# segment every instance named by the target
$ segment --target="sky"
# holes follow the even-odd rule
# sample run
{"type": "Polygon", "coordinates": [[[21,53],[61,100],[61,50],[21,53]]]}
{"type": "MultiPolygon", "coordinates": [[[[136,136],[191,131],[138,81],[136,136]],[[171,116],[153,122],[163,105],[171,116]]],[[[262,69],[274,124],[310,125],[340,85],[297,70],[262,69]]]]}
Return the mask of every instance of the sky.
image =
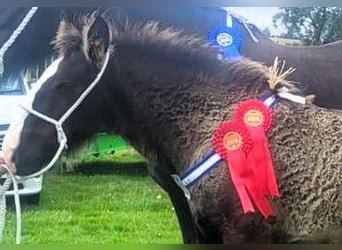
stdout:
{"type": "Polygon", "coordinates": [[[227,9],[232,11],[233,12],[241,15],[248,19],[251,23],[255,24],[258,28],[262,30],[267,27],[270,29],[271,35],[280,35],[280,34],[285,32],[287,30],[282,26],[275,28],[273,25],[272,18],[275,14],[280,12],[279,8],[277,7],[224,7],[227,9]]]}

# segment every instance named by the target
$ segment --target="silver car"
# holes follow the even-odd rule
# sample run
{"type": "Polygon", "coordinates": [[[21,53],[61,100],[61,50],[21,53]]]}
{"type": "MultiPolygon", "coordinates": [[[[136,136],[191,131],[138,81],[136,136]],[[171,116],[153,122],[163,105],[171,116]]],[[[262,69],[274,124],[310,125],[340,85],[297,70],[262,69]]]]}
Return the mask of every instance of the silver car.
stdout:
{"type": "MultiPolygon", "coordinates": [[[[5,82],[3,79],[0,83],[0,150],[2,149],[2,145],[5,134],[8,129],[10,124],[14,119],[20,108],[19,104],[23,102],[29,90],[28,84],[23,76],[15,76],[7,78],[5,82]]],[[[32,204],[38,204],[40,199],[40,195],[42,188],[42,176],[20,180],[18,184],[19,192],[20,197],[23,203],[32,204]]],[[[6,197],[9,202],[13,202],[13,185],[6,192],[6,197]]],[[[6,175],[2,175],[0,178],[0,185],[5,181],[6,175]]]]}

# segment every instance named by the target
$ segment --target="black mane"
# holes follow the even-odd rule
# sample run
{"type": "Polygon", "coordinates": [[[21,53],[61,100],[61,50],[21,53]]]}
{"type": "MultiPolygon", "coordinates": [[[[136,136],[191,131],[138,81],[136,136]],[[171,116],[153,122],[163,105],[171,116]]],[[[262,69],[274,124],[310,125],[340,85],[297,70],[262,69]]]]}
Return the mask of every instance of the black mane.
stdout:
{"type": "MultiPolygon", "coordinates": [[[[217,59],[215,54],[207,41],[195,35],[187,35],[181,30],[170,27],[164,29],[160,27],[159,23],[155,21],[141,22],[137,22],[130,19],[126,16],[118,16],[107,19],[112,34],[113,42],[116,46],[119,52],[121,47],[127,47],[136,49],[145,53],[152,54],[160,58],[171,60],[174,58],[182,58],[187,62],[187,58],[191,58],[191,62],[197,61],[200,64],[217,63],[217,59]]],[[[91,15],[82,15],[72,20],[64,20],[62,21],[54,41],[55,49],[60,56],[64,56],[68,55],[77,49],[83,49],[84,39],[88,39],[86,35],[96,14],[91,15]]]]}

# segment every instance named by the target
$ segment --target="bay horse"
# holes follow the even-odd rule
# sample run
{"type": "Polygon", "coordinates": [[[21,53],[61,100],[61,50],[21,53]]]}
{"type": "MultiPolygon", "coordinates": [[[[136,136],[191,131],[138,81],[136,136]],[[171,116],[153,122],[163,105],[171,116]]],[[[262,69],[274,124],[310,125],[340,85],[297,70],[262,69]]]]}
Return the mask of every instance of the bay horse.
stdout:
{"type": "Polygon", "coordinates": [[[297,70],[288,79],[305,84],[304,93],[316,94],[315,104],[327,108],[342,109],[342,72],[340,69],[342,66],[342,58],[340,52],[342,49],[342,40],[322,45],[306,46],[291,46],[278,44],[265,35],[254,25],[250,23],[245,19],[233,13],[227,12],[232,18],[233,29],[237,31],[242,38],[240,50],[241,55],[257,61],[271,65],[276,56],[284,60],[297,70]],[[255,41],[248,30],[247,30],[246,25],[257,39],[255,41]]]}
{"type": "MultiPolygon", "coordinates": [[[[58,120],[96,77],[106,59],[106,51],[115,44],[107,66],[97,85],[63,124],[63,128],[68,141],[68,150],[74,149],[96,133],[99,128],[105,126],[108,131],[122,136],[148,159],[150,175],[169,195],[175,209],[185,243],[277,243],[300,242],[341,242],[341,175],[342,149],[340,141],[342,134],[342,115],[341,111],[323,109],[313,105],[302,105],[279,99],[273,110],[274,121],[268,137],[281,197],[272,200],[274,215],[266,221],[259,212],[245,214],[242,210],[237,193],[233,186],[226,163],[222,162],[199,181],[189,188],[190,200],[185,196],[183,191],[170,175],[181,173],[212,149],[212,136],[218,125],[231,118],[235,106],[243,100],[261,97],[269,88],[270,74],[265,66],[247,59],[237,60],[218,60],[207,42],[192,35],[185,35],[171,28],[161,29],[155,21],[143,24],[124,19],[108,21],[96,15],[92,15],[61,23],[54,43],[58,58],[41,77],[40,86],[29,105],[36,111],[58,120]]],[[[7,164],[17,175],[26,176],[39,170],[50,161],[58,148],[57,133],[54,126],[31,113],[23,114],[21,125],[9,132],[17,139],[17,145],[3,145],[14,150],[5,157],[7,164]]]]}
{"type": "MultiPolygon", "coordinates": [[[[206,39],[208,32],[215,24],[224,22],[225,18],[225,12],[222,8],[212,7],[176,8],[168,7],[160,8],[126,8],[110,7],[106,8],[102,7],[39,7],[24,29],[19,35],[13,44],[9,48],[4,55],[4,77],[11,75],[16,75],[26,68],[30,68],[40,64],[46,59],[54,56],[51,41],[55,36],[55,32],[61,20],[67,18],[71,19],[80,14],[89,13],[95,10],[108,16],[113,16],[126,15],[137,21],[145,22],[153,19],[159,21],[162,26],[166,27],[173,26],[184,30],[186,34],[196,33],[206,39]]],[[[27,7],[0,7],[0,48],[8,40],[13,32],[18,26],[30,9],[27,7]]]]}

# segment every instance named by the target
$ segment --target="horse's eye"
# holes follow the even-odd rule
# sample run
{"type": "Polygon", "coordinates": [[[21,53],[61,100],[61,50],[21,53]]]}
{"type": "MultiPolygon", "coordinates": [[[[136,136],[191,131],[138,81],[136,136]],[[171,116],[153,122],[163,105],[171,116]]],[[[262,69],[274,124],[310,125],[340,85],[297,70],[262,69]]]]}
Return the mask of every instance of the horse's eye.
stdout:
{"type": "Polygon", "coordinates": [[[65,80],[61,80],[63,81],[59,81],[57,85],[57,87],[67,87],[71,86],[71,81],[65,80]]]}

